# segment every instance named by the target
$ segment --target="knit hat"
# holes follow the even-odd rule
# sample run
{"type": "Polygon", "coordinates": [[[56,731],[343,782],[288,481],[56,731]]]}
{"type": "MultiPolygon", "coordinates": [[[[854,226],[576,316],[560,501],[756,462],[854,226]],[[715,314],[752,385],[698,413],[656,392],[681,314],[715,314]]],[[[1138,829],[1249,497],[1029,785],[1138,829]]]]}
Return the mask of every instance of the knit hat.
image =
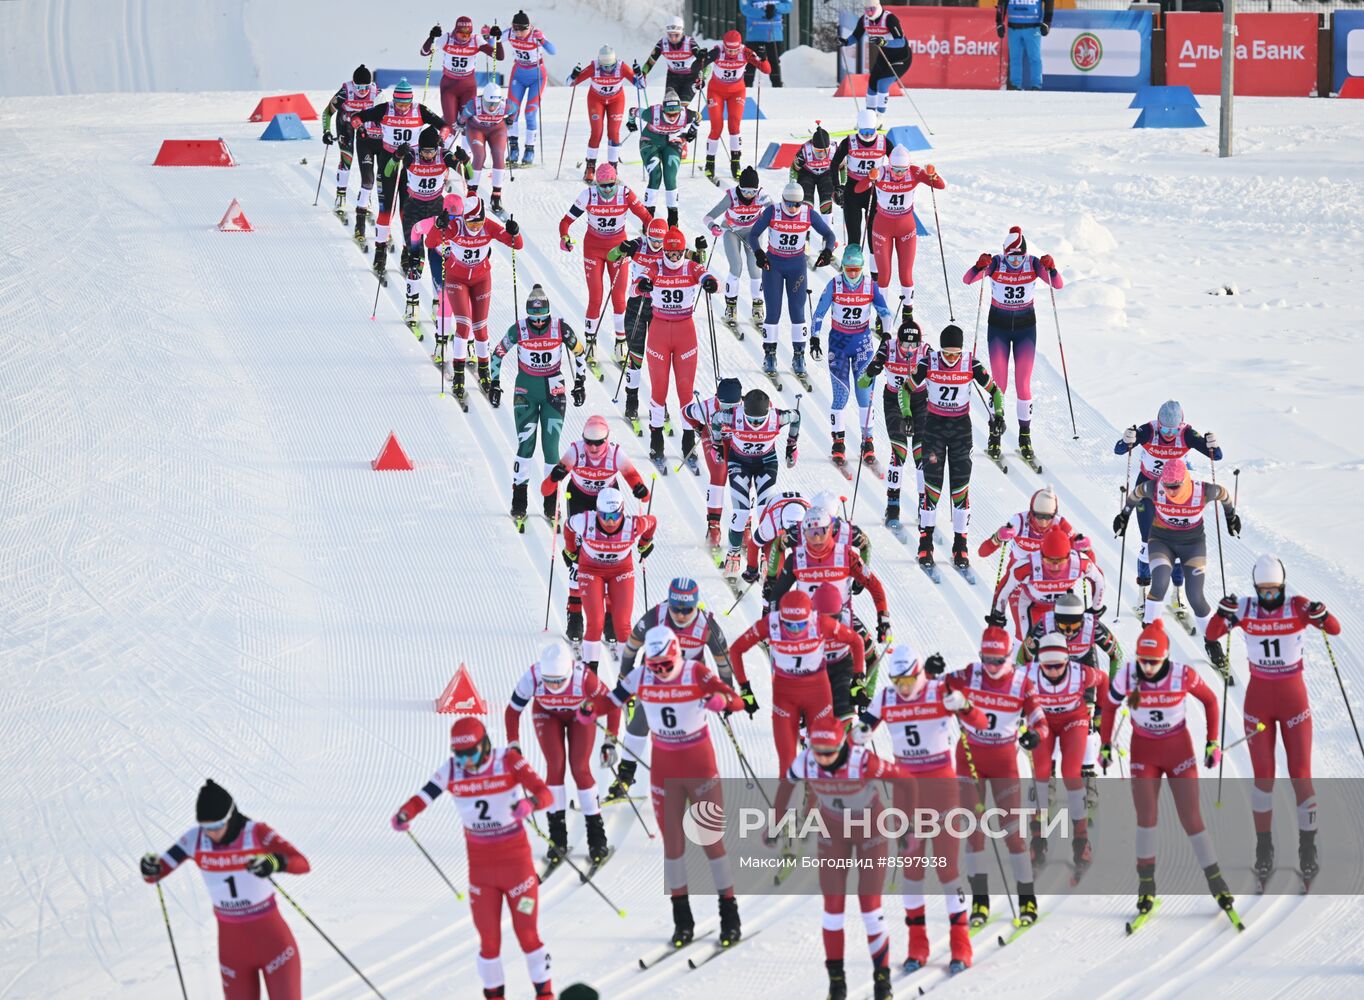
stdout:
{"type": "Polygon", "coordinates": [[[413,101],[413,88],[406,78],[401,78],[393,90],[393,99],[396,101],[413,101]]]}
{"type": "Polygon", "coordinates": [[[214,825],[222,822],[229,818],[234,807],[233,799],[228,792],[211,779],[207,779],[198,794],[196,805],[196,821],[202,824],[214,825]]]}
{"type": "Polygon", "coordinates": [[[1020,227],[1016,226],[1010,228],[1008,237],[1004,244],[1004,254],[1025,254],[1027,251],[1027,244],[1020,227]]]}
{"type": "Polygon", "coordinates": [[[1136,654],[1138,658],[1152,660],[1163,660],[1168,656],[1169,648],[1169,640],[1161,620],[1157,619],[1141,631],[1136,646],[1136,654]]]}

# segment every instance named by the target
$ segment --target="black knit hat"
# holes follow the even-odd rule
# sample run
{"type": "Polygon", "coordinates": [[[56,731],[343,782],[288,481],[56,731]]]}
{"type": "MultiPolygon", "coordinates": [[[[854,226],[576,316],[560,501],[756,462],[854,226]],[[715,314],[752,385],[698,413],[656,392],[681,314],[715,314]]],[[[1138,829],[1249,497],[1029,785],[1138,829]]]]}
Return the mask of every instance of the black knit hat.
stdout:
{"type": "Polygon", "coordinates": [[[222,822],[231,816],[234,806],[233,799],[228,792],[211,779],[207,779],[198,794],[196,805],[196,819],[199,823],[211,825],[222,822]]]}
{"type": "Polygon", "coordinates": [[[964,335],[961,328],[953,324],[945,327],[940,334],[939,343],[941,350],[962,350],[964,343],[964,335]]]}
{"type": "Polygon", "coordinates": [[[826,130],[821,126],[817,126],[813,132],[811,142],[813,147],[817,149],[822,149],[827,148],[830,144],[830,137],[826,130]]]}
{"type": "Polygon", "coordinates": [[[356,68],[353,74],[353,82],[357,85],[369,85],[372,81],[372,72],[364,65],[362,64],[356,68]]]}

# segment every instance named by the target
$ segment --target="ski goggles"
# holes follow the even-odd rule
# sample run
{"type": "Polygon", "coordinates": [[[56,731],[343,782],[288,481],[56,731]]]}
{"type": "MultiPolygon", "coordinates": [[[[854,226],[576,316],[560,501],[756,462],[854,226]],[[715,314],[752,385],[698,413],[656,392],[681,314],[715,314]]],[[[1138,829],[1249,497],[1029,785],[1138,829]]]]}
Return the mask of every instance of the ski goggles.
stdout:
{"type": "Polygon", "coordinates": [[[878,129],[874,128],[867,128],[865,129],[859,129],[857,133],[860,138],[869,142],[873,140],[878,133],[878,129]]]}
{"type": "Polygon", "coordinates": [[[1040,523],[1045,523],[1054,520],[1056,515],[1053,513],[1044,513],[1030,512],[1030,515],[1033,520],[1040,523]]]}
{"type": "Polygon", "coordinates": [[[1008,656],[986,656],[982,655],[981,662],[985,667],[993,667],[997,668],[1003,666],[1008,660],[1008,656]]]}
{"type": "Polygon", "coordinates": [[[404,113],[409,112],[413,105],[413,97],[399,98],[395,97],[392,102],[394,106],[395,111],[400,111],[404,113]]]}
{"type": "Polygon", "coordinates": [[[751,200],[758,196],[760,189],[756,187],[738,187],[738,194],[743,198],[751,200]]]}
{"type": "Polygon", "coordinates": [[[779,617],[779,622],[783,632],[789,634],[800,634],[806,632],[809,627],[809,622],[808,618],[803,618],[793,621],[779,617]]]}
{"type": "Polygon", "coordinates": [[[864,269],[862,265],[856,266],[845,266],[843,269],[843,274],[846,280],[850,284],[857,284],[861,279],[864,269]]]}
{"type": "Polygon", "coordinates": [[[802,535],[807,542],[814,542],[817,546],[822,547],[831,539],[834,527],[830,524],[819,526],[811,526],[807,528],[802,528],[802,535]]]}
{"type": "Polygon", "coordinates": [[[199,825],[204,831],[213,832],[217,832],[223,830],[230,821],[235,812],[235,806],[223,819],[215,823],[200,823],[199,825]]]}
{"type": "Polygon", "coordinates": [[[614,198],[616,192],[617,182],[598,183],[594,185],[599,196],[604,199],[610,199],[614,198]]]}
{"type": "Polygon", "coordinates": [[[1058,620],[1055,623],[1056,630],[1065,636],[1070,637],[1076,636],[1080,633],[1082,626],[1082,621],[1068,622],[1062,622],[1058,620]]]}
{"type": "Polygon", "coordinates": [[[1259,600],[1273,602],[1282,600],[1284,596],[1284,587],[1279,585],[1267,586],[1256,585],[1254,589],[1259,600]]]}
{"type": "Polygon", "coordinates": [[[681,114],[683,106],[679,103],[676,104],[666,103],[662,105],[662,112],[666,117],[675,118],[681,114]]]}
{"type": "Polygon", "coordinates": [[[624,510],[620,510],[612,512],[597,511],[597,517],[602,522],[613,524],[622,521],[624,517],[624,510]]]}
{"type": "Polygon", "coordinates": [[[435,162],[439,153],[439,148],[419,147],[418,153],[420,158],[423,162],[430,163],[435,162]]]}
{"type": "Polygon", "coordinates": [[[1174,438],[1180,431],[1180,426],[1171,426],[1159,425],[1159,433],[1166,438],[1174,438]]]}
{"type": "Polygon", "coordinates": [[[1161,668],[1164,662],[1164,658],[1150,658],[1136,657],[1137,666],[1146,674],[1154,674],[1161,668]]]}
{"type": "Polygon", "coordinates": [[[452,756],[458,766],[466,768],[479,763],[483,759],[484,751],[481,743],[471,748],[463,749],[452,749],[452,756]]]}
{"type": "Polygon", "coordinates": [[[832,763],[838,757],[842,750],[842,746],[830,747],[819,747],[812,745],[809,747],[811,753],[819,763],[824,764],[832,763]]]}
{"type": "Polygon", "coordinates": [[[594,449],[602,447],[606,445],[608,441],[608,437],[592,438],[584,435],[583,440],[586,447],[590,449],[594,449]]]}
{"type": "Polygon", "coordinates": [[[1003,255],[1006,262],[1010,267],[1016,268],[1021,267],[1024,262],[1025,255],[1021,253],[1011,253],[1003,255]]]}
{"type": "Polygon", "coordinates": [[[962,356],[962,351],[959,349],[944,349],[939,352],[944,363],[950,366],[956,365],[962,356]]]}

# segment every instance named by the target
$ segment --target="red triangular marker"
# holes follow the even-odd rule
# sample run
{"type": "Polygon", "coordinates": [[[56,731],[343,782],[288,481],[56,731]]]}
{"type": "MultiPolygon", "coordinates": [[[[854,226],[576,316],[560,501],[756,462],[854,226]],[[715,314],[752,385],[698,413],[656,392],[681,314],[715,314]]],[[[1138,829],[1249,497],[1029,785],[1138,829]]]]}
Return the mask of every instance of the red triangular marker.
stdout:
{"type": "Polygon", "coordinates": [[[409,471],[413,469],[413,465],[396,438],[395,434],[391,431],[380,453],[372,462],[372,468],[377,471],[385,471],[400,470],[409,471]]]}
{"type": "Polygon", "coordinates": [[[217,227],[220,231],[229,232],[247,232],[254,230],[245,215],[243,210],[238,201],[234,198],[217,227]]]}
{"type": "Polygon", "coordinates": [[[476,688],[467,667],[462,662],[440,697],[436,701],[435,706],[438,713],[462,715],[486,715],[487,707],[476,688]]]}

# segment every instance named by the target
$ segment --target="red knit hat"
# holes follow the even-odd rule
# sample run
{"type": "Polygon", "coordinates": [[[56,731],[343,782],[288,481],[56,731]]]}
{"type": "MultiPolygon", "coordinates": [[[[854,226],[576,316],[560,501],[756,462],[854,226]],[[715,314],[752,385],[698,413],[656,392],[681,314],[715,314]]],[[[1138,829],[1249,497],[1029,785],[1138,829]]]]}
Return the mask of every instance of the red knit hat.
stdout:
{"type": "Polygon", "coordinates": [[[1015,253],[1022,254],[1027,252],[1027,248],[1026,241],[1022,233],[1021,228],[1017,226],[1010,227],[1008,236],[1004,244],[1004,255],[1015,253]]]}
{"type": "Polygon", "coordinates": [[[1169,648],[1169,640],[1161,620],[1157,620],[1146,626],[1140,634],[1136,644],[1136,654],[1139,659],[1162,660],[1168,656],[1169,648]]]}

